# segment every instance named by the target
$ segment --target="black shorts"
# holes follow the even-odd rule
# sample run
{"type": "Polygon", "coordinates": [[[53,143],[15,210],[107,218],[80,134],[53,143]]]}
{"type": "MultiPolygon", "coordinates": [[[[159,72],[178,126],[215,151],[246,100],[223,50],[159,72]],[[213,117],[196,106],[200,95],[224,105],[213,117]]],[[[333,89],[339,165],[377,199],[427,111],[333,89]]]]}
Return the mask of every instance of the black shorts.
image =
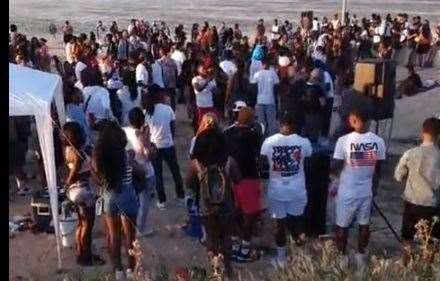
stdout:
{"type": "MultiPolygon", "coordinates": [[[[421,219],[425,219],[431,222],[433,217],[437,215],[440,219],[440,208],[433,207],[429,207],[417,205],[407,202],[405,204],[403,215],[401,235],[403,240],[409,241],[413,241],[416,231],[415,226],[421,219]]],[[[432,232],[432,237],[440,239],[440,223],[436,223],[432,232]]]]}

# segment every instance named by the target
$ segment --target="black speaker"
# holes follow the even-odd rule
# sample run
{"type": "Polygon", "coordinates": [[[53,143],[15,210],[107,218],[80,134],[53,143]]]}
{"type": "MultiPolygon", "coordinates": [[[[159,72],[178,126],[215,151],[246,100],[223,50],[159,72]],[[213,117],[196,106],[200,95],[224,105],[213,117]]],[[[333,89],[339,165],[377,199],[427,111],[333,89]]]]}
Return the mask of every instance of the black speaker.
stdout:
{"type": "Polygon", "coordinates": [[[359,92],[360,94],[365,95],[372,100],[372,104],[374,105],[374,111],[371,118],[375,120],[380,120],[392,118],[393,116],[395,104],[396,82],[396,62],[392,60],[372,59],[364,59],[366,60],[359,61],[356,66],[355,81],[355,87],[359,92]],[[375,69],[371,73],[368,71],[362,71],[363,66],[370,69],[375,69]],[[371,75],[372,75],[371,79],[367,77],[361,77],[364,75],[371,75]],[[369,81],[366,83],[362,83],[362,81],[369,81]]]}

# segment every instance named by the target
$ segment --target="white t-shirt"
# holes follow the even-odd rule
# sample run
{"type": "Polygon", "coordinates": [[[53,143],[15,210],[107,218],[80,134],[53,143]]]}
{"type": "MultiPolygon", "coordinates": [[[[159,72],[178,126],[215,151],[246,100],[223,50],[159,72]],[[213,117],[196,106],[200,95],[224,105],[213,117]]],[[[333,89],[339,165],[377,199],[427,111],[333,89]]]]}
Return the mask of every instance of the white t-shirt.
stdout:
{"type": "Polygon", "coordinates": [[[344,160],[345,164],[340,176],[340,184],[337,197],[344,199],[360,198],[372,196],[372,181],[375,170],[375,167],[378,160],[385,160],[385,144],[383,139],[371,132],[369,132],[362,134],[356,132],[352,132],[339,138],[336,144],[333,158],[339,160],[344,160]]]}
{"type": "Polygon", "coordinates": [[[180,75],[182,71],[182,66],[186,59],[186,58],[185,54],[181,51],[180,50],[176,50],[172,53],[171,57],[175,62],[177,66],[178,75],[180,75]]]}
{"type": "Polygon", "coordinates": [[[266,139],[262,145],[261,154],[267,157],[269,162],[269,176],[268,197],[280,201],[293,201],[306,199],[307,195],[305,185],[304,162],[304,158],[312,155],[312,147],[309,140],[296,134],[288,135],[283,135],[279,133],[266,139]]]}
{"type": "Polygon", "coordinates": [[[135,161],[144,167],[144,171],[146,172],[146,178],[154,176],[154,169],[152,165],[151,161],[146,158],[144,153],[142,144],[141,144],[140,140],[136,134],[137,129],[130,127],[123,127],[124,132],[125,131],[127,138],[127,143],[126,150],[133,150],[135,153],[135,161]]]}
{"type": "Polygon", "coordinates": [[[149,75],[148,71],[144,64],[143,63],[139,63],[136,67],[136,82],[140,82],[144,84],[142,85],[148,85],[149,75]]]}
{"type": "Polygon", "coordinates": [[[169,105],[159,103],[155,105],[153,116],[149,116],[147,112],[145,119],[146,123],[150,127],[151,141],[159,148],[167,148],[173,146],[174,144],[170,123],[175,120],[175,115],[172,109],[169,105]]]}
{"type": "Polygon", "coordinates": [[[127,126],[129,125],[128,114],[133,108],[137,107],[141,107],[141,95],[138,91],[138,93],[137,97],[133,100],[131,99],[129,90],[127,86],[123,86],[121,89],[117,90],[116,94],[120,100],[122,105],[122,122],[121,126],[127,126]]]}
{"type": "Polygon", "coordinates": [[[88,117],[90,113],[93,113],[97,120],[108,119],[113,119],[113,113],[111,109],[110,103],[109,92],[105,88],[98,86],[88,86],[83,89],[83,96],[85,111],[87,120],[88,122],[88,117]]]}
{"type": "Polygon", "coordinates": [[[315,31],[319,31],[319,21],[317,20],[313,20],[312,23],[312,30],[315,31]]]}
{"type": "Polygon", "coordinates": [[[233,62],[228,60],[221,61],[219,65],[222,70],[227,74],[229,79],[231,79],[237,71],[237,67],[233,62]]]}
{"type": "Polygon", "coordinates": [[[200,91],[196,90],[194,86],[196,83],[201,84],[205,83],[206,79],[200,76],[195,76],[192,80],[192,84],[194,89],[197,107],[202,108],[209,108],[214,106],[213,99],[214,91],[216,87],[216,83],[214,79],[209,82],[208,85],[206,85],[204,89],[200,91]]]}
{"type": "Polygon", "coordinates": [[[263,69],[254,74],[254,80],[258,85],[257,104],[263,104],[267,105],[271,104],[275,104],[274,90],[274,86],[279,83],[279,78],[277,74],[273,68],[267,70],[263,69]]]}
{"type": "Polygon", "coordinates": [[[83,85],[81,81],[81,71],[82,71],[87,68],[87,65],[80,61],[78,61],[75,65],[75,69],[74,69],[76,81],[75,86],[76,87],[79,89],[83,89],[83,85]]]}

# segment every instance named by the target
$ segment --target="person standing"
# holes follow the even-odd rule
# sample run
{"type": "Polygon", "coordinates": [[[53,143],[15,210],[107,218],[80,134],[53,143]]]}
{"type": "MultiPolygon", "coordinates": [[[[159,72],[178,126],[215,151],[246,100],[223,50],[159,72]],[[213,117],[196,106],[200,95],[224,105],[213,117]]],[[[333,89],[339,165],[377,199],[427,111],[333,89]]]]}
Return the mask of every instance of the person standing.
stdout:
{"type": "Polygon", "coordinates": [[[305,239],[304,213],[307,202],[307,193],[305,185],[304,160],[312,154],[312,147],[309,140],[300,136],[296,133],[296,126],[295,121],[292,115],[286,114],[280,119],[280,132],[266,139],[263,143],[261,149],[262,166],[269,166],[269,181],[267,191],[268,203],[271,216],[276,221],[275,238],[277,249],[277,257],[274,261],[274,265],[284,267],[286,262],[286,228],[298,244],[304,243],[305,239]]]}
{"type": "Polygon", "coordinates": [[[144,125],[145,121],[145,117],[142,111],[139,107],[135,107],[128,114],[130,125],[123,128],[127,137],[127,150],[134,155],[132,155],[135,165],[137,165],[142,172],[140,176],[144,178],[139,179],[133,178],[136,192],[137,190],[139,201],[139,207],[136,226],[138,231],[137,236],[140,237],[150,236],[154,231],[151,225],[147,223],[150,206],[150,201],[155,185],[155,176],[152,161],[155,155],[155,149],[150,140],[149,127],[144,125]]]}
{"type": "Polygon", "coordinates": [[[156,190],[158,194],[158,199],[157,206],[160,210],[164,210],[166,208],[165,204],[167,200],[166,194],[164,188],[162,169],[162,162],[165,161],[170,169],[175,183],[175,189],[179,206],[184,206],[184,198],[183,181],[180,172],[180,168],[177,159],[176,150],[174,145],[175,123],[175,114],[171,107],[161,102],[158,91],[158,89],[150,92],[146,99],[146,112],[145,121],[150,129],[152,142],[157,147],[158,153],[157,157],[154,159],[153,164],[156,176],[156,190]]]}
{"type": "Polygon", "coordinates": [[[90,188],[89,177],[90,179],[90,157],[85,153],[86,139],[86,135],[80,124],[73,122],[67,122],[63,127],[63,131],[65,151],[65,159],[68,169],[67,177],[65,181],[67,188],[66,192],[68,197],[75,205],[78,215],[78,224],[75,237],[76,241],[76,261],[78,265],[86,266],[101,265],[105,262],[100,257],[92,254],[92,230],[94,225],[95,215],[95,201],[94,194],[90,188]]]}
{"type": "Polygon", "coordinates": [[[73,27],[71,26],[69,21],[65,21],[65,23],[62,28],[63,36],[63,40],[66,45],[69,41],[71,35],[72,37],[74,30],[73,32],[73,27]]]}
{"type": "Polygon", "coordinates": [[[358,266],[362,267],[366,261],[366,248],[368,244],[370,234],[369,227],[373,196],[373,190],[377,187],[380,175],[380,171],[381,161],[385,160],[386,156],[386,150],[384,140],[373,133],[367,131],[367,119],[362,112],[354,110],[349,115],[348,122],[354,131],[339,138],[336,143],[331,170],[335,175],[339,175],[340,179],[340,183],[336,197],[336,244],[339,251],[345,254],[349,227],[354,220],[359,224],[358,248],[358,252],[355,257],[358,266]]]}
{"type": "Polygon", "coordinates": [[[216,111],[214,105],[214,96],[217,85],[215,80],[213,76],[203,64],[202,62],[198,67],[197,71],[198,75],[193,78],[191,82],[194,90],[195,95],[197,120],[197,124],[199,124],[203,116],[204,115],[209,112],[216,114],[216,111]]]}
{"type": "Polygon", "coordinates": [[[170,100],[171,104],[171,107],[175,112],[176,108],[176,90],[177,84],[178,70],[177,65],[174,60],[169,57],[170,48],[167,46],[162,46],[159,51],[161,57],[158,62],[162,70],[163,81],[165,90],[170,100]]]}
{"type": "Polygon", "coordinates": [[[97,204],[97,214],[103,214],[107,239],[107,247],[112,268],[115,273],[115,280],[125,280],[121,258],[121,249],[123,238],[125,242],[126,254],[128,261],[126,273],[127,278],[132,278],[135,265],[135,257],[129,255],[130,248],[132,249],[136,234],[136,221],[138,205],[135,191],[133,187],[132,176],[133,169],[130,165],[126,150],[127,140],[125,133],[119,125],[112,121],[106,121],[101,127],[99,137],[93,151],[91,165],[91,170],[96,182],[100,188],[100,197],[97,204]]]}
{"type": "Polygon", "coordinates": [[[194,180],[198,179],[200,184],[200,208],[202,215],[202,221],[206,230],[207,238],[207,246],[208,256],[212,257],[223,258],[227,275],[231,275],[232,269],[230,262],[231,258],[230,222],[233,209],[233,204],[232,185],[239,182],[241,177],[236,163],[233,158],[228,157],[226,141],[224,135],[220,130],[214,114],[209,113],[203,116],[203,120],[210,120],[204,124],[211,124],[197,133],[193,151],[193,156],[186,179],[187,186],[191,186],[194,180]]]}
{"type": "Polygon", "coordinates": [[[128,116],[130,111],[134,108],[141,106],[141,94],[136,84],[136,80],[135,74],[131,71],[125,70],[122,77],[124,86],[116,92],[117,96],[121,103],[121,126],[129,126],[129,118],[128,116]]]}
{"type": "MultiPolygon", "coordinates": [[[[394,175],[395,179],[399,182],[406,182],[403,197],[405,204],[402,221],[402,238],[404,241],[404,262],[408,262],[410,253],[405,250],[405,246],[411,246],[416,232],[415,225],[422,219],[427,219],[431,224],[434,216],[440,217],[440,151],[436,143],[440,135],[440,119],[432,118],[428,118],[423,122],[422,131],[422,144],[414,148],[408,150],[403,154],[396,167],[394,175]]],[[[438,223],[433,227],[432,237],[440,240],[440,227],[438,223]]]]}
{"type": "Polygon", "coordinates": [[[124,30],[123,29],[121,38],[119,39],[117,51],[117,59],[123,64],[125,64],[127,62],[129,55],[130,48],[130,44],[128,40],[129,34],[127,30],[124,30]]]}
{"type": "Polygon", "coordinates": [[[325,93],[321,85],[322,77],[322,73],[319,69],[315,68],[310,74],[309,78],[306,85],[306,91],[303,97],[304,113],[304,121],[303,134],[308,138],[314,143],[316,143],[321,135],[321,130],[322,132],[324,118],[326,97],[325,98],[325,93]]]}
{"type": "Polygon", "coordinates": [[[242,178],[233,188],[235,203],[235,218],[233,222],[236,226],[236,231],[232,237],[232,251],[233,257],[239,262],[247,262],[252,261],[250,248],[252,235],[255,229],[257,221],[262,209],[262,185],[258,175],[257,163],[262,137],[261,133],[255,128],[254,113],[251,108],[245,106],[239,110],[237,121],[224,131],[229,154],[237,163],[242,178]]]}
{"type": "Polygon", "coordinates": [[[270,65],[268,58],[265,58],[262,63],[262,69],[255,73],[253,78],[255,83],[257,83],[258,87],[257,98],[257,103],[255,107],[257,116],[259,122],[265,125],[267,129],[267,135],[270,136],[274,134],[277,130],[275,94],[275,86],[279,84],[280,80],[276,72],[270,65]]]}

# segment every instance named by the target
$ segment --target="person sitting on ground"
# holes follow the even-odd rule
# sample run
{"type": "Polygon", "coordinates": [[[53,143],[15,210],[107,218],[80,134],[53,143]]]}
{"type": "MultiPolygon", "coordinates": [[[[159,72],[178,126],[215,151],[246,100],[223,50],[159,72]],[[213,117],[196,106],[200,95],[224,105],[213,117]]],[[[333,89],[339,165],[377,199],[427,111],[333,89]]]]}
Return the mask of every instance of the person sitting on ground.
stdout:
{"type": "MultiPolygon", "coordinates": [[[[436,118],[428,118],[423,122],[422,131],[422,144],[414,148],[408,150],[403,154],[396,167],[394,175],[395,179],[400,182],[405,182],[405,189],[403,195],[405,206],[403,213],[402,224],[402,239],[404,242],[404,251],[403,255],[405,264],[409,261],[409,253],[407,247],[411,247],[416,231],[415,225],[422,219],[427,219],[431,224],[434,216],[440,217],[440,150],[436,143],[436,139],[440,136],[440,120],[436,118]]],[[[440,240],[440,225],[437,223],[433,228],[432,237],[440,240]]]]}
{"type": "Polygon", "coordinates": [[[398,97],[407,96],[412,96],[420,92],[421,88],[423,88],[423,85],[420,77],[416,72],[413,65],[409,65],[407,66],[408,72],[409,74],[407,78],[400,82],[400,83],[397,90],[398,92],[398,97]]]}

